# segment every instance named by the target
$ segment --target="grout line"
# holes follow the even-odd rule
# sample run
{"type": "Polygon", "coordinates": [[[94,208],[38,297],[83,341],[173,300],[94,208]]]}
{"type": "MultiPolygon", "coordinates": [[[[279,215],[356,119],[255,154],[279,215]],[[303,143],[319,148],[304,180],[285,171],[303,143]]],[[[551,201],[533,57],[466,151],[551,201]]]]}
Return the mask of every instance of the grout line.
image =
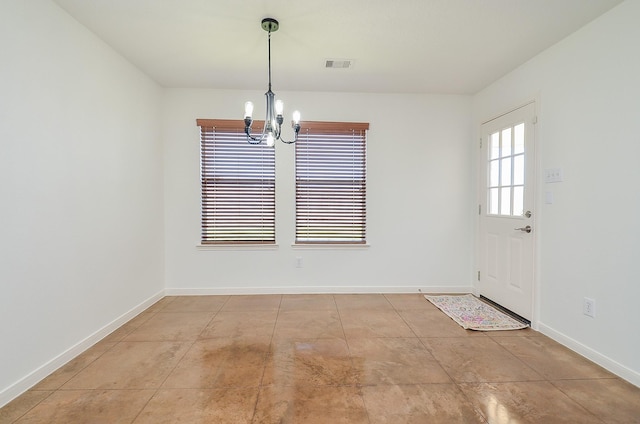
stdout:
{"type": "Polygon", "coordinates": [[[199,333],[196,338],[196,340],[203,340],[202,335],[216,318],[224,305],[224,303],[218,310],[214,312],[212,317],[210,319],[204,326],[199,333]]]}
{"type": "Polygon", "coordinates": [[[604,423],[604,419],[603,421],[599,416],[592,412],[581,404],[578,400],[573,398],[570,394],[566,392],[556,385],[553,381],[549,380],[548,382],[557,390],[558,390],[562,393],[581,408],[594,417],[604,423]]]}
{"type": "MultiPolygon", "coordinates": [[[[55,390],[51,390],[49,394],[39,401],[34,405],[22,414],[12,421],[12,423],[17,423],[30,412],[58,391],[57,389],[55,390]]],[[[11,404],[11,401],[10,403],[6,405],[1,408],[0,409],[1,410],[11,404]]],[[[13,402],[20,398],[20,396],[12,401],[13,402]]]]}
{"type": "Polygon", "coordinates": [[[358,371],[354,363],[353,356],[350,348],[349,341],[347,338],[342,319],[341,308],[339,308],[334,294],[332,297],[336,308],[345,343],[347,347],[347,351],[349,356],[349,361],[351,365],[352,370],[357,374],[357,379],[355,387],[362,403],[368,422],[371,423],[371,419],[367,405],[364,396],[363,388],[364,386],[360,380],[361,375],[356,371],[358,371]]]}
{"type": "Polygon", "coordinates": [[[135,415],[131,421],[131,423],[134,423],[140,415],[147,407],[151,401],[158,393],[160,389],[161,388],[157,388],[154,392],[140,409],[136,415],[135,415]]]}
{"type": "MultiPolygon", "coordinates": [[[[514,357],[517,361],[524,365],[527,368],[531,370],[537,375],[544,381],[550,381],[539,372],[531,366],[529,365],[523,360],[514,353],[508,349],[503,345],[502,344],[497,342],[494,338],[489,337],[490,341],[491,340],[510,355],[514,357]]],[[[522,338],[528,339],[528,337],[526,336],[522,336],[522,338]]]]}
{"type": "Polygon", "coordinates": [[[281,295],[280,300],[277,311],[268,345],[265,356],[263,359],[263,368],[259,383],[258,384],[257,391],[256,400],[254,404],[253,411],[250,422],[253,423],[257,412],[257,408],[261,397],[263,386],[264,377],[269,363],[268,363],[272,356],[272,349],[276,326],[280,315],[283,299],[283,295],[281,295]]]}

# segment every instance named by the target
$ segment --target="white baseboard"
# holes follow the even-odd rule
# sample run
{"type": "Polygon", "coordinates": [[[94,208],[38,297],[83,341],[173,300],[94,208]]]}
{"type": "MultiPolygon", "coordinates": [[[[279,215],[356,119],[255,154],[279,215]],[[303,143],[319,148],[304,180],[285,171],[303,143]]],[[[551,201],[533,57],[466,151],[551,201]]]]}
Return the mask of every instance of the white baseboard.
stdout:
{"type": "Polygon", "coordinates": [[[633,370],[604,355],[566,335],[542,323],[538,322],[538,330],[542,333],[595,363],[601,366],[614,374],[636,386],[640,387],[640,373],[633,370]]]}
{"type": "Polygon", "coordinates": [[[118,328],[162,298],[165,294],[164,289],[141,303],[68,349],[30,373],[24,377],[0,392],[0,408],[19,396],[34,386],[53,372],[91,347],[118,328]]]}
{"type": "Polygon", "coordinates": [[[205,288],[166,288],[165,293],[169,296],[210,295],[236,295],[259,294],[344,294],[399,293],[470,293],[474,290],[472,286],[396,286],[392,285],[386,286],[332,286],[328,285],[316,286],[291,286],[269,287],[235,287],[230,285],[225,287],[205,288]]]}

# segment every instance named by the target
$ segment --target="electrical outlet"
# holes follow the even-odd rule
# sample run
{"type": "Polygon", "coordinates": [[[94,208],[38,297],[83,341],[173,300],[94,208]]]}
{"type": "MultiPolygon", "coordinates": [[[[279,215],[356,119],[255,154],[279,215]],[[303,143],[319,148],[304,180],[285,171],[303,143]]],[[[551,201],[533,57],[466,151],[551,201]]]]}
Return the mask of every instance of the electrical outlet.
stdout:
{"type": "Polygon", "coordinates": [[[591,317],[595,318],[595,301],[596,300],[585,297],[583,303],[583,314],[591,317]]]}
{"type": "Polygon", "coordinates": [[[296,267],[297,268],[302,268],[303,266],[303,258],[301,257],[296,257],[296,263],[295,261],[296,267]]]}

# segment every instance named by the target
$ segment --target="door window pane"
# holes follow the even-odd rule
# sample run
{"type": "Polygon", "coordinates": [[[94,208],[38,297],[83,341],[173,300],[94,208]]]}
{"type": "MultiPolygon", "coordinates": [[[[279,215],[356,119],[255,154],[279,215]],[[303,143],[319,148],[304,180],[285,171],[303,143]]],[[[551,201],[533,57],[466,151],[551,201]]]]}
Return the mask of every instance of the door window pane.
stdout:
{"type": "Polygon", "coordinates": [[[511,187],[504,187],[502,188],[501,189],[501,197],[500,214],[503,215],[511,215],[511,187]]]}
{"type": "Polygon", "coordinates": [[[492,188],[489,192],[489,214],[496,215],[498,214],[499,208],[499,189],[497,188],[492,188]]]}
{"type": "Polygon", "coordinates": [[[490,136],[490,159],[496,159],[500,157],[500,134],[497,132],[490,136]]]}
{"type": "Polygon", "coordinates": [[[499,185],[500,161],[498,160],[493,160],[495,161],[491,161],[490,168],[490,179],[489,183],[490,187],[498,187],[499,185]]]}
{"type": "Polygon", "coordinates": [[[489,136],[487,171],[488,175],[488,205],[487,212],[491,215],[522,216],[524,207],[525,161],[525,123],[518,124],[494,133],[489,136]]]}
{"type": "Polygon", "coordinates": [[[525,172],[524,165],[524,155],[519,155],[514,157],[513,181],[513,185],[524,185],[524,176],[525,172]]]}
{"type": "Polygon", "coordinates": [[[522,123],[514,127],[514,154],[524,153],[524,123],[522,123]]]}
{"type": "Polygon", "coordinates": [[[511,158],[509,157],[501,160],[501,186],[509,186],[511,183],[511,158]]]}
{"type": "Polygon", "coordinates": [[[517,186],[513,188],[513,216],[519,216],[523,215],[524,211],[524,186],[517,186]]]}
{"type": "Polygon", "coordinates": [[[502,157],[506,157],[511,155],[511,128],[509,128],[502,131],[501,156],[502,157]]]}

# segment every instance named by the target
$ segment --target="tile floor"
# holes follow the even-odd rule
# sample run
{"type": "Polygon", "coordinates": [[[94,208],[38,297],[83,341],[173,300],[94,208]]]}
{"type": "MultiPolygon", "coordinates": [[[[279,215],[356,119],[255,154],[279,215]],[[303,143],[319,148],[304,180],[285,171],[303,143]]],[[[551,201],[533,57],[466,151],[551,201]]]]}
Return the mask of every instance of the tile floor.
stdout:
{"type": "Polygon", "coordinates": [[[154,423],[332,423],[546,423],[640,423],[640,390],[533,330],[482,333],[464,330],[418,294],[395,295],[290,295],[166,297],[0,410],[0,423],[154,423]]]}

